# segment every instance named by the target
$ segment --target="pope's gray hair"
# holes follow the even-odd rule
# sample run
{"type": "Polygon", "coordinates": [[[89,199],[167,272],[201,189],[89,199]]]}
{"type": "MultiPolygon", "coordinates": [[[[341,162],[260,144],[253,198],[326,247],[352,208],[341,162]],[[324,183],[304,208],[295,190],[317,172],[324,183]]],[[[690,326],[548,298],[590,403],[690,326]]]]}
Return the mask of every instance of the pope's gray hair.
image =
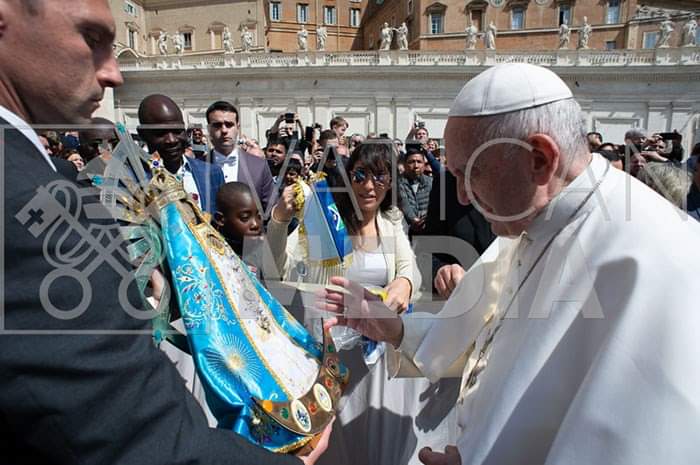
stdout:
{"type": "Polygon", "coordinates": [[[497,139],[514,139],[522,141],[526,141],[529,136],[536,133],[546,134],[552,138],[558,146],[565,161],[570,162],[588,154],[587,130],[579,104],[573,99],[566,99],[527,109],[496,115],[475,118],[476,124],[472,129],[476,140],[472,139],[471,143],[476,147],[497,139]]]}

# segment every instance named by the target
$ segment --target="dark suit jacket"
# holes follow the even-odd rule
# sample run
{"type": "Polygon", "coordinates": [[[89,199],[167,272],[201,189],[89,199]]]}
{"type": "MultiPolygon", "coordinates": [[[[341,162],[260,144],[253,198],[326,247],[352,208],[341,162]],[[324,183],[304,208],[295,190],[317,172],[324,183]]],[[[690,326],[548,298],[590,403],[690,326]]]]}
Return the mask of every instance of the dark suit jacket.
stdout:
{"type": "MultiPolygon", "coordinates": [[[[94,254],[94,244],[108,245],[109,241],[83,242],[90,234],[78,234],[74,228],[91,228],[93,237],[102,230],[115,232],[113,219],[87,219],[84,209],[75,209],[78,194],[72,190],[73,182],[53,171],[33,145],[17,131],[9,130],[4,133],[3,157],[4,233],[3,305],[0,326],[0,456],[14,464],[210,464],[292,464],[301,462],[289,456],[278,456],[256,447],[229,431],[208,428],[206,419],[171,362],[152,344],[149,321],[124,311],[127,300],[138,306],[133,285],[120,294],[119,287],[125,277],[116,269],[131,270],[122,246],[94,254]],[[52,262],[76,260],[75,267],[55,268],[41,250],[46,241],[52,262]],[[62,182],[57,204],[42,189],[62,182]],[[59,310],[69,310],[79,306],[73,318],[57,317],[59,310]],[[70,202],[68,213],[61,209],[70,202]]],[[[103,208],[95,204],[90,216],[108,216],[103,208]]],[[[82,202],[92,202],[88,194],[82,202]]]]}
{"type": "MultiPolygon", "coordinates": [[[[429,236],[446,236],[459,238],[472,245],[476,252],[481,255],[495,238],[489,224],[481,213],[472,205],[465,206],[460,204],[457,198],[456,187],[457,180],[448,170],[443,170],[441,174],[433,176],[433,186],[431,191],[424,235],[429,236]],[[441,209],[441,192],[444,188],[444,210],[441,209]]],[[[425,284],[432,283],[439,268],[447,264],[457,263],[456,258],[448,253],[434,255],[432,259],[432,276],[423,276],[425,284]]],[[[460,264],[467,270],[474,262],[460,264]]]]}
{"type": "MultiPolygon", "coordinates": [[[[262,158],[252,155],[242,150],[236,149],[236,153],[238,157],[238,168],[237,181],[247,184],[257,195],[260,202],[259,208],[262,207],[262,213],[273,199],[274,183],[273,178],[266,160],[262,158]]],[[[210,153],[210,161],[213,157],[216,165],[222,166],[225,162],[226,158],[218,154],[214,159],[213,149],[210,153]]]]}
{"type": "Polygon", "coordinates": [[[208,212],[213,214],[216,210],[216,195],[219,189],[225,183],[223,172],[219,166],[213,165],[197,159],[189,158],[188,163],[190,168],[201,199],[200,200],[203,211],[208,212]]]}

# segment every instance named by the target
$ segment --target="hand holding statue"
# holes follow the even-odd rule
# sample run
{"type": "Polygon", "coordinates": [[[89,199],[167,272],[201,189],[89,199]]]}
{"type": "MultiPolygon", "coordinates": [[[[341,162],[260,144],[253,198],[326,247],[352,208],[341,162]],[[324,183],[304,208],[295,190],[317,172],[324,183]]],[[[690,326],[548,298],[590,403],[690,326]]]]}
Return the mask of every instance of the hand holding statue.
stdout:
{"type": "Polygon", "coordinates": [[[306,465],[314,465],[319,458],[326,450],[328,446],[329,440],[332,430],[333,423],[335,422],[335,417],[326,427],[321,435],[320,439],[312,451],[307,455],[297,457],[306,465]]]}
{"type": "Polygon", "coordinates": [[[327,311],[337,315],[325,322],[326,329],[337,325],[345,326],[354,329],[372,340],[389,342],[396,347],[400,346],[403,335],[403,323],[397,313],[386,306],[379,297],[371,293],[362,286],[345,278],[336,276],[331,278],[331,284],[343,289],[328,287],[317,294],[317,308],[322,311],[327,311]]]}

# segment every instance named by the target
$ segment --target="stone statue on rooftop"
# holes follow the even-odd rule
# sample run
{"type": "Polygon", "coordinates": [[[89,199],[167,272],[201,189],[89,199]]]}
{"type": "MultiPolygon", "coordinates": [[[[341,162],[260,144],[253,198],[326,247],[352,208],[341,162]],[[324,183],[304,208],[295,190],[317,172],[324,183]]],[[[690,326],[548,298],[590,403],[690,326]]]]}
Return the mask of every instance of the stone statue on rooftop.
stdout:
{"type": "Polygon", "coordinates": [[[569,44],[570,40],[571,31],[568,25],[563,22],[560,27],[559,34],[559,49],[568,49],[569,44]]]}
{"type": "Polygon", "coordinates": [[[408,34],[408,30],[407,26],[405,22],[403,22],[400,27],[395,29],[397,36],[397,43],[400,50],[408,50],[408,42],[407,38],[408,34]]]}
{"type": "Polygon", "coordinates": [[[241,31],[241,44],[243,52],[250,52],[254,44],[254,37],[251,31],[246,27],[248,26],[243,25],[241,31]]]}
{"type": "Polygon", "coordinates": [[[316,30],[317,46],[317,51],[325,51],[327,37],[328,37],[327,29],[324,25],[319,25],[316,30]]]}
{"type": "Polygon", "coordinates": [[[491,21],[488,27],[484,36],[484,45],[486,49],[491,50],[496,50],[496,43],[497,29],[493,21],[491,21]]]}
{"type": "Polygon", "coordinates": [[[226,52],[232,52],[233,50],[232,38],[231,33],[228,27],[225,27],[222,34],[222,44],[225,51],[226,52]]]}
{"type": "Polygon", "coordinates": [[[696,46],[697,21],[695,17],[690,17],[689,21],[683,26],[683,29],[681,41],[681,46],[685,47],[689,47],[696,46]]]}
{"type": "Polygon", "coordinates": [[[592,26],[588,23],[588,19],[585,15],[583,19],[583,24],[579,30],[579,36],[578,49],[589,49],[589,42],[593,31],[592,26]]]}
{"type": "Polygon", "coordinates": [[[393,37],[393,29],[385,22],[381,30],[381,39],[380,50],[385,51],[390,50],[393,37]]]}
{"type": "Polygon", "coordinates": [[[184,39],[184,35],[180,32],[173,34],[173,41],[175,49],[175,53],[181,56],[184,52],[185,43],[184,39]]]}
{"type": "Polygon", "coordinates": [[[479,34],[477,28],[471,21],[470,24],[465,30],[466,36],[466,48],[469,50],[475,50],[479,34]]]}
{"type": "Polygon", "coordinates": [[[168,53],[168,47],[167,43],[168,37],[166,32],[165,31],[161,31],[157,41],[158,45],[158,48],[160,55],[167,55],[168,53]]]}
{"type": "Polygon", "coordinates": [[[664,19],[660,24],[659,29],[659,37],[656,44],[656,48],[668,48],[670,45],[670,41],[671,35],[674,30],[673,23],[668,15],[664,19]]]}
{"type": "Polygon", "coordinates": [[[304,52],[308,50],[308,32],[305,28],[303,24],[302,23],[301,30],[297,32],[298,51],[300,51],[304,52]]]}

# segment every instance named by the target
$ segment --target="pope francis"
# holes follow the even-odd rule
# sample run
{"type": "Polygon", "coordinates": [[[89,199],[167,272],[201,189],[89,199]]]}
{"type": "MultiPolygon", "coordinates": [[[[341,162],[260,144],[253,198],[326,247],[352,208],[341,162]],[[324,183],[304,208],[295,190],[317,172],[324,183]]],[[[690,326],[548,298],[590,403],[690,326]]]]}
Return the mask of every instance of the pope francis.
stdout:
{"type": "Polygon", "coordinates": [[[320,297],[319,307],[339,315],[328,323],[353,327],[372,339],[388,341],[394,348],[386,353],[391,376],[424,376],[432,380],[457,375],[463,379],[458,404],[460,434],[456,445],[447,445],[444,451],[421,450],[421,462],[431,465],[488,464],[609,464],[642,465],[699,463],[700,455],[700,343],[700,307],[697,296],[700,261],[700,224],[621,170],[612,169],[605,159],[588,151],[582,113],[568,86],[550,70],[526,64],[503,64],[484,71],[465,85],[452,106],[446,128],[446,146],[449,169],[458,178],[458,198],[463,203],[472,203],[486,215],[499,239],[461,279],[443,309],[437,315],[418,312],[397,317],[354,283],[335,277],[332,282],[346,290],[326,289],[320,297]]]}

